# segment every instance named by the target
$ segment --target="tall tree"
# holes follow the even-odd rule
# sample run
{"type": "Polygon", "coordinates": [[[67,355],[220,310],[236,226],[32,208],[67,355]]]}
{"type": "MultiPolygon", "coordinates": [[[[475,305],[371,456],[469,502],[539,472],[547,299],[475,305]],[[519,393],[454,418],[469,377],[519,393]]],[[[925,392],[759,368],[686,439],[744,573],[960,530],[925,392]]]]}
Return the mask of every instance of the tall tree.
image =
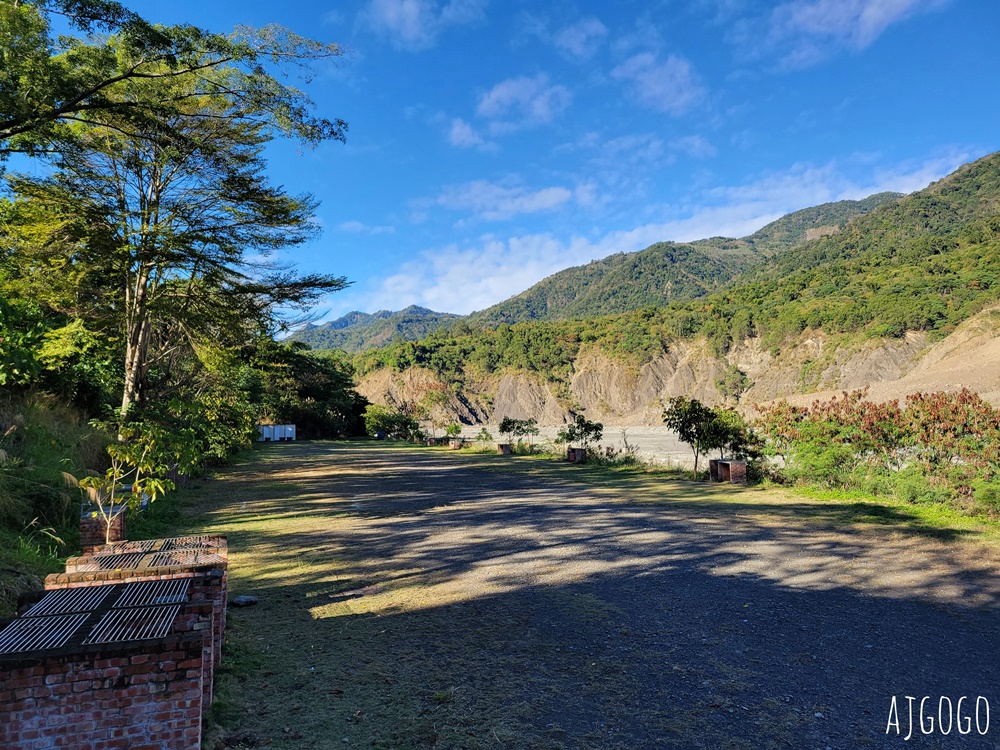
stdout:
{"type": "Polygon", "coordinates": [[[319,294],[344,287],[345,279],[326,275],[298,276],[266,259],[278,249],[301,243],[313,234],[312,213],[316,204],[310,196],[292,196],[266,179],[261,151],[273,132],[267,117],[255,118],[247,102],[224,89],[233,68],[217,68],[197,75],[128,80],[116,91],[120,102],[173,101],[171,110],[141,121],[115,110],[94,113],[88,122],[72,125],[72,136],[53,159],[54,173],[44,177],[11,175],[8,180],[17,198],[30,204],[37,220],[26,225],[34,248],[62,258],[64,266],[100,268],[100,277],[110,283],[103,313],[118,321],[124,345],[123,413],[145,399],[153,368],[166,368],[181,347],[195,345],[200,338],[239,345],[267,326],[280,306],[306,305],[319,294]]]}
{"type": "Polygon", "coordinates": [[[343,52],[337,45],[321,43],[295,35],[278,25],[255,29],[241,26],[229,37],[187,25],[164,26],[152,25],[114,0],[0,0],[0,162],[13,152],[38,153],[60,148],[68,135],[66,124],[89,122],[101,114],[114,113],[121,117],[118,126],[139,134],[169,115],[184,115],[188,98],[204,94],[223,95],[243,105],[246,115],[314,144],[327,139],[344,140],[347,126],[345,121],[312,116],[312,102],[300,91],[279,81],[269,71],[296,65],[307,79],[311,60],[339,57],[343,52]],[[198,83],[181,91],[157,87],[135,88],[133,82],[185,78],[198,83]],[[90,39],[52,35],[50,17],[59,16],[90,39]],[[224,69],[225,75],[207,75],[224,69]]]}

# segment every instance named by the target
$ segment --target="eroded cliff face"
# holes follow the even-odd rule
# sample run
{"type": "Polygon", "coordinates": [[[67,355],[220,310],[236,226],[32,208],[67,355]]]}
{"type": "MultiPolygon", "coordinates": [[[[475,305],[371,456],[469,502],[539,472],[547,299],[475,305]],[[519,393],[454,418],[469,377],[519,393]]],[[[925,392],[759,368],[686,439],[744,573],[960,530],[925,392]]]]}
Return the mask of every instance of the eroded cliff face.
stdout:
{"type": "Polygon", "coordinates": [[[577,411],[608,426],[662,425],[663,401],[681,394],[714,406],[727,402],[716,384],[735,365],[753,384],[740,397],[741,406],[786,397],[801,402],[843,391],[869,387],[871,397],[881,400],[900,399],[912,392],[971,388],[1000,406],[1000,310],[991,310],[969,319],[948,337],[931,345],[926,334],[912,333],[901,339],[873,340],[852,348],[838,348],[835,341],[821,332],[809,332],[777,353],[765,349],[757,339],[746,340],[723,357],[714,356],[704,342],[680,342],[659,358],[638,367],[611,358],[595,349],[581,352],[567,391],[533,373],[515,372],[468,378],[460,394],[452,391],[433,373],[416,367],[401,373],[382,370],[363,378],[357,390],[374,403],[397,405],[423,402],[431,392],[444,392],[431,411],[439,418],[471,424],[499,422],[505,416],[519,419],[534,418],[542,425],[563,425],[577,411]]]}

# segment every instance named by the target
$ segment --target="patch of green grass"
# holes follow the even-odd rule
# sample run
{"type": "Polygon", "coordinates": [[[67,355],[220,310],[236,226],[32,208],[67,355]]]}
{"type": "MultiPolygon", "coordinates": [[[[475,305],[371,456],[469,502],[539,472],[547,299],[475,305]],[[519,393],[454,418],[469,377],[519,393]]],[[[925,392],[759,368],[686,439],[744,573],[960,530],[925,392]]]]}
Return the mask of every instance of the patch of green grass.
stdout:
{"type": "Polygon", "coordinates": [[[950,538],[973,535],[985,541],[1000,542],[1000,527],[996,522],[963,513],[950,504],[940,503],[913,503],[882,497],[875,497],[860,491],[832,490],[803,486],[789,490],[796,495],[839,507],[838,519],[845,522],[885,525],[920,531],[929,535],[950,538]]]}
{"type": "Polygon", "coordinates": [[[610,493],[628,502],[647,504],[698,503],[706,510],[776,517],[791,516],[840,525],[875,525],[892,527],[903,532],[945,540],[971,537],[988,542],[1000,542],[1000,524],[984,517],[969,515],[947,503],[912,503],[853,490],[830,490],[806,485],[784,486],[765,481],[756,485],[741,486],[692,480],[690,470],[641,464],[624,466],[605,465],[595,462],[580,465],[568,463],[558,456],[533,455],[529,456],[481,457],[479,467],[489,471],[516,472],[563,482],[578,483],[592,489],[610,493]]]}
{"type": "Polygon", "coordinates": [[[30,531],[20,534],[7,529],[0,528],[0,618],[14,616],[18,596],[32,590],[40,590],[43,586],[45,575],[62,571],[66,558],[61,556],[62,546],[39,530],[30,531]]]}

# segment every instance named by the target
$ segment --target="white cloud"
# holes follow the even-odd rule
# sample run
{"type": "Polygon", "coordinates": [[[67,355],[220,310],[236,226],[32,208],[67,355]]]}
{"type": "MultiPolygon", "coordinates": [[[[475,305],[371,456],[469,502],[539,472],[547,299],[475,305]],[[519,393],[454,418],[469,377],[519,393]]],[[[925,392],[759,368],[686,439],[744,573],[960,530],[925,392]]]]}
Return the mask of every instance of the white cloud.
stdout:
{"type": "MultiPolygon", "coordinates": [[[[783,171],[763,175],[751,182],[742,185],[717,187],[706,192],[709,199],[719,199],[731,205],[763,206],[778,210],[783,214],[806,207],[839,200],[857,200],[876,193],[888,191],[907,193],[924,188],[931,182],[949,173],[972,157],[967,151],[955,149],[919,162],[906,162],[886,167],[873,168],[863,179],[850,176],[843,165],[833,161],[820,165],[798,163],[783,171]]],[[[863,165],[870,160],[870,155],[860,155],[858,162],[863,165]]]]}
{"type": "Polygon", "coordinates": [[[671,55],[661,62],[654,53],[644,52],[633,56],[612,70],[611,77],[628,83],[632,94],[640,103],[649,108],[676,116],[688,111],[704,97],[706,91],[699,83],[690,63],[680,56],[671,55]]]}
{"type": "Polygon", "coordinates": [[[490,132],[497,134],[550,122],[568,107],[572,99],[570,91],[564,85],[550,84],[547,75],[541,74],[532,77],[519,77],[502,81],[480,97],[476,110],[476,115],[490,121],[490,132]]]}
{"type": "Polygon", "coordinates": [[[776,7],[771,15],[773,32],[780,36],[793,36],[800,35],[838,38],[857,48],[867,47],[891,25],[901,21],[918,12],[942,4],[937,0],[794,0],[776,7]]]}
{"type": "Polygon", "coordinates": [[[468,123],[459,118],[454,118],[451,122],[448,134],[450,144],[459,148],[475,148],[482,151],[495,151],[497,148],[497,144],[491,141],[484,139],[480,133],[468,123]]]}
{"type": "Polygon", "coordinates": [[[608,34],[608,30],[598,18],[590,17],[566,27],[554,35],[553,42],[558,49],[572,58],[579,59],[587,59],[593,56],[608,34]]]}
{"type": "Polygon", "coordinates": [[[572,200],[575,193],[566,187],[551,187],[535,190],[523,186],[492,183],[484,180],[480,180],[464,184],[447,187],[433,200],[434,204],[452,210],[467,211],[479,218],[489,220],[504,220],[520,214],[529,214],[553,210],[572,200]]]}
{"type": "Polygon", "coordinates": [[[434,46],[439,35],[449,27],[464,25],[478,21],[484,17],[487,0],[450,0],[443,5],[435,0],[370,0],[359,15],[359,23],[387,38],[396,48],[414,51],[423,50],[434,46]]]}
{"type": "MultiPolygon", "coordinates": [[[[629,231],[609,233],[595,241],[579,235],[563,239],[548,233],[531,234],[502,238],[487,236],[468,246],[452,244],[424,252],[416,259],[406,263],[366,294],[360,304],[363,309],[398,309],[414,303],[436,310],[464,314],[488,307],[523,291],[544,278],[571,265],[580,265],[615,253],[636,251],[667,238],[689,239],[710,235],[715,228],[747,234],[777,216],[732,217],[719,209],[687,220],[642,226],[629,231]]],[[[345,310],[352,305],[359,306],[355,300],[338,300],[345,310]]]]}
{"type": "MultiPolygon", "coordinates": [[[[829,163],[821,165],[796,164],[783,171],[765,174],[742,184],[717,186],[700,192],[690,204],[661,206],[659,213],[668,219],[588,236],[576,235],[560,237],[552,233],[534,233],[505,237],[488,235],[466,244],[455,243],[424,251],[358,296],[341,293],[334,301],[338,309],[399,309],[413,303],[437,310],[461,313],[488,307],[520,292],[557,271],[619,252],[637,251],[659,241],[687,241],[714,236],[743,237],[787,213],[828,201],[859,198],[887,190],[908,192],[925,187],[970,159],[969,153],[956,149],[926,159],[875,168],[864,159],[848,164],[829,163]],[[847,173],[860,167],[866,173],[859,179],[847,173]]],[[[555,207],[575,198],[583,205],[589,186],[580,186],[573,195],[564,187],[535,191],[471,183],[448,193],[456,199],[462,190],[479,191],[481,201],[492,195],[511,202],[510,207],[544,206],[550,200],[555,207]]]]}
{"type": "Polygon", "coordinates": [[[839,49],[863,49],[871,45],[891,26],[902,22],[916,15],[942,8],[950,0],[791,0],[777,6],[765,15],[743,17],[735,23],[731,38],[749,59],[777,56],[779,67],[787,69],[805,68],[826,60],[839,49]]]}
{"type": "Polygon", "coordinates": [[[709,158],[717,155],[717,150],[705,137],[698,135],[690,135],[676,138],[670,141],[670,146],[672,150],[694,158],[709,158]]]}
{"type": "Polygon", "coordinates": [[[336,228],[340,231],[349,233],[360,234],[376,235],[383,234],[394,234],[396,229],[392,226],[366,225],[359,221],[353,220],[340,223],[336,228]]]}
{"type": "Polygon", "coordinates": [[[397,273],[385,279],[372,294],[370,305],[398,305],[419,304],[434,309],[465,313],[484,308],[520,292],[566,265],[565,244],[548,235],[529,235],[503,240],[486,237],[472,247],[449,245],[424,254],[417,260],[404,264],[397,273]]]}

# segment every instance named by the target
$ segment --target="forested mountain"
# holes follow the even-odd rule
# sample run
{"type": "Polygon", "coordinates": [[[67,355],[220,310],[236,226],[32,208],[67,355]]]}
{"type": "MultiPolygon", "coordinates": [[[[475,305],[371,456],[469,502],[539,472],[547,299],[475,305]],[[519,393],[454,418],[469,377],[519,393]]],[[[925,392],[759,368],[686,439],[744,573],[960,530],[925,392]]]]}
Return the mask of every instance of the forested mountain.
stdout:
{"type": "Polygon", "coordinates": [[[619,253],[589,264],[560,271],[518,295],[487,309],[470,315],[467,322],[474,326],[492,326],[538,320],[558,320],[615,314],[697,298],[718,290],[764,259],[814,238],[838,232],[852,218],[899,199],[902,194],[883,193],[858,201],[838,201],[794,212],[767,225],[753,234],[739,239],[716,237],[687,243],[659,242],[637,253],[619,253]]]}
{"type": "Polygon", "coordinates": [[[716,237],[688,243],[659,242],[637,253],[619,253],[589,264],[560,271],[518,295],[487,309],[470,315],[467,322],[474,326],[492,326],[538,320],[558,320],[615,314],[697,298],[718,290],[764,258],[817,237],[836,232],[851,219],[902,197],[896,193],[881,193],[859,201],[840,201],[793,212],[767,225],[750,236],[738,239],[716,237]]]}
{"type": "MultiPolygon", "coordinates": [[[[1000,155],[993,154],[963,167],[927,188],[896,201],[893,195],[876,210],[848,221],[840,231],[796,245],[793,236],[807,232],[794,214],[761,230],[755,244],[775,254],[759,261],[725,289],[632,312],[589,319],[506,324],[453,336],[440,330],[421,342],[400,343],[359,356],[355,361],[362,374],[388,367],[400,371],[416,365],[434,371],[443,382],[481,391],[492,373],[523,371],[548,382],[571,403],[570,386],[583,355],[591,350],[638,368],[689,342],[704,340],[722,368],[737,366],[724,360],[734,348],[753,339],[763,355],[774,356],[784,347],[793,347],[810,329],[838,341],[822,357],[869,340],[902,338],[908,332],[918,332],[932,340],[952,332],[958,324],[1000,299],[1000,155]]],[[[811,375],[804,369],[800,385],[808,387],[811,375]]],[[[821,366],[809,356],[802,367],[821,366]]]]}
{"type": "Polygon", "coordinates": [[[293,334],[289,339],[305,342],[315,349],[340,349],[354,354],[365,349],[383,346],[397,339],[406,340],[417,340],[461,317],[448,313],[440,313],[414,305],[397,312],[382,310],[373,314],[353,311],[333,321],[318,325],[310,324],[293,334]]]}
{"type": "MultiPolygon", "coordinates": [[[[617,253],[586,265],[568,268],[547,278],[518,295],[492,307],[465,317],[463,321],[474,328],[541,320],[558,320],[615,314],[697,298],[716,291],[765,258],[816,237],[836,232],[854,217],[901,198],[901,194],[883,193],[862,200],[829,203],[788,214],[747,237],[737,239],[717,237],[686,243],[661,242],[635,253],[617,253]]],[[[436,312],[417,306],[411,306],[401,311],[382,310],[372,314],[354,311],[326,324],[308,325],[291,336],[290,340],[302,341],[317,349],[339,349],[352,353],[382,347],[396,341],[415,341],[464,318],[453,314],[436,312]]]]}
{"type": "Polygon", "coordinates": [[[746,238],[759,253],[765,256],[770,256],[808,241],[832,234],[842,228],[854,217],[869,213],[889,203],[893,203],[904,197],[902,193],[882,192],[860,200],[849,200],[827,203],[793,212],[765,226],[746,238]]]}

